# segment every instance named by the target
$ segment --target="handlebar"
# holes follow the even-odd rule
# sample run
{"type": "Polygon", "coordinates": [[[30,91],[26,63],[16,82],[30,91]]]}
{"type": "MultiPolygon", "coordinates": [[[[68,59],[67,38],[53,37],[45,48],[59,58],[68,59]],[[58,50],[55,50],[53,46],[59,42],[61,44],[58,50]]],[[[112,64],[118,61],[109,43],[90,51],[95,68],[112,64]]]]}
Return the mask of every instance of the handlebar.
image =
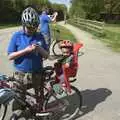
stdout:
{"type": "Polygon", "coordinates": [[[0,81],[15,81],[14,77],[13,76],[1,75],[0,76],[0,81]]]}

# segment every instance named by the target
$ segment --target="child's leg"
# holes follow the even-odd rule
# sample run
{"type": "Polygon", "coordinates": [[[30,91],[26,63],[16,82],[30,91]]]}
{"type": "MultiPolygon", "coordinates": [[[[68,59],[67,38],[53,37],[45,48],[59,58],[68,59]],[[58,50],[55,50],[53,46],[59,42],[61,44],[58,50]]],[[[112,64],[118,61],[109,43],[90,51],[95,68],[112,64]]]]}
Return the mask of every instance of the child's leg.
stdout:
{"type": "Polygon", "coordinates": [[[61,83],[62,87],[66,87],[66,86],[64,78],[64,74],[61,74],[58,78],[60,81],[60,85],[61,83]]]}
{"type": "Polygon", "coordinates": [[[64,74],[62,74],[58,77],[60,80],[61,85],[63,82],[64,84],[64,74]]]}

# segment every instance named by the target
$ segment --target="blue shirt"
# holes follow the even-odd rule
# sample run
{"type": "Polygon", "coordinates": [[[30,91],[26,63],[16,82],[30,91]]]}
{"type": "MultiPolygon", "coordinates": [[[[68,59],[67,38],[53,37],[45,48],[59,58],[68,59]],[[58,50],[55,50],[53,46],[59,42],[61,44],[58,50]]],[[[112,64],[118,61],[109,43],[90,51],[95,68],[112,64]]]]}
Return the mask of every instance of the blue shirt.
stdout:
{"type": "Polygon", "coordinates": [[[41,33],[49,34],[50,33],[49,22],[51,21],[50,18],[49,16],[48,18],[48,15],[44,13],[39,17],[40,21],[40,29],[41,33]]]}
{"type": "MultiPolygon", "coordinates": [[[[25,49],[28,46],[32,44],[38,44],[42,46],[43,48],[47,50],[47,46],[42,35],[39,33],[34,34],[36,35],[30,36],[26,35],[23,31],[19,31],[17,32],[13,35],[8,47],[8,54],[10,54],[10,53],[25,49]]],[[[36,53],[37,52],[33,52],[31,53],[27,53],[27,54],[17,58],[14,60],[14,64],[16,71],[29,72],[39,72],[42,67],[43,63],[42,57],[41,55],[36,53]]]]}

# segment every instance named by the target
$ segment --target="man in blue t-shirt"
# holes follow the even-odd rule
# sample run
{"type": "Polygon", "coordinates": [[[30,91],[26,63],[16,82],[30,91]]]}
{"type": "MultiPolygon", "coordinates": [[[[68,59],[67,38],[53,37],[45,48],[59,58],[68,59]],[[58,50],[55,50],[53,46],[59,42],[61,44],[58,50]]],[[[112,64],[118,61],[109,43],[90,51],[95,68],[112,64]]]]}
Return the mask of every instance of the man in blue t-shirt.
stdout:
{"type": "MultiPolygon", "coordinates": [[[[17,82],[17,87],[23,91],[26,92],[27,88],[29,83],[33,85],[33,88],[35,88],[35,92],[37,95],[39,90],[40,92],[40,96],[41,104],[42,106],[44,92],[43,91],[43,85],[42,74],[43,62],[43,58],[48,58],[49,55],[47,46],[45,42],[44,38],[42,34],[36,32],[39,24],[39,17],[37,13],[33,8],[29,7],[25,9],[22,14],[22,20],[23,30],[16,32],[12,37],[9,44],[8,49],[8,54],[9,60],[13,60],[15,69],[14,76],[17,82]]],[[[13,106],[13,110],[22,109],[24,109],[15,102],[14,102],[13,106]]],[[[22,98],[25,99],[25,95],[21,95],[22,98]]]]}
{"type": "Polygon", "coordinates": [[[56,20],[56,18],[58,14],[59,13],[55,12],[53,13],[52,17],[51,17],[47,15],[48,11],[47,10],[43,10],[42,14],[39,16],[40,21],[40,25],[39,28],[40,26],[40,31],[43,35],[45,39],[46,43],[48,46],[49,49],[51,41],[50,32],[49,23],[51,22],[55,22],[56,20]]]}

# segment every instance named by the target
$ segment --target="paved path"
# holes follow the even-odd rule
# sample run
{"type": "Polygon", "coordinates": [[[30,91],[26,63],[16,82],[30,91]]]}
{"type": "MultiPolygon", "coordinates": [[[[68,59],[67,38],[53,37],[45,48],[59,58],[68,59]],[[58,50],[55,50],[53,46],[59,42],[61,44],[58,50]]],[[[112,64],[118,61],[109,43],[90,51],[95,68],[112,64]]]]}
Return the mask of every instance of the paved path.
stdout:
{"type": "Polygon", "coordinates": [[[83,95],[84,101],[84,106],[82,110],[83,111],[83,115],[76,120],[119,120],[120,118],[120,95],[119,97],[120,89],[120,73],[119,75],[120,69],[120,61],[119,63],[120,58],[120,54],[115,53],[105,46],[98,40],[96,39],[91,35],[70,25],[65,25],[65,27],[69,29],[75,35],[77,39],[83,42],[85,46],[84,47],[85,55],[79,58],[80,68],[78,74],[78,80],[76,84],[81,90],[83,95]]]}
{"type": "MultiPolygon", "coordinates": [[[[84,43],[84,49],[85,53],[83,56],[79,57],[79,62],[80,66],[77,77],[78,80],[74,84],[81,90],[83,97],[83,103],[82,114],[80,114],[76,120],[120,120],[120,86],[120,61],[119,63],[120,58],[120,54],[115,53],[113,52],[99,41],[99,40],[96,39],[91,35],[70,25],[66,24],[65,27],[71,30],[72,32],[76,37],[76,38],[84,43]]],[[[6,52],[5,52],[10,38],[12,33],[19,28],[8,28],[10,29],[6,29],[0,30],[0,73],[10,74],[13,70],[11,63],[8,61],[7,57],[6,52]]],[[[51,64],[51,62],[47,62],[47,64],[51,64]]],[[[63,25],[63,22],[59,24],[63,25]]]]}

